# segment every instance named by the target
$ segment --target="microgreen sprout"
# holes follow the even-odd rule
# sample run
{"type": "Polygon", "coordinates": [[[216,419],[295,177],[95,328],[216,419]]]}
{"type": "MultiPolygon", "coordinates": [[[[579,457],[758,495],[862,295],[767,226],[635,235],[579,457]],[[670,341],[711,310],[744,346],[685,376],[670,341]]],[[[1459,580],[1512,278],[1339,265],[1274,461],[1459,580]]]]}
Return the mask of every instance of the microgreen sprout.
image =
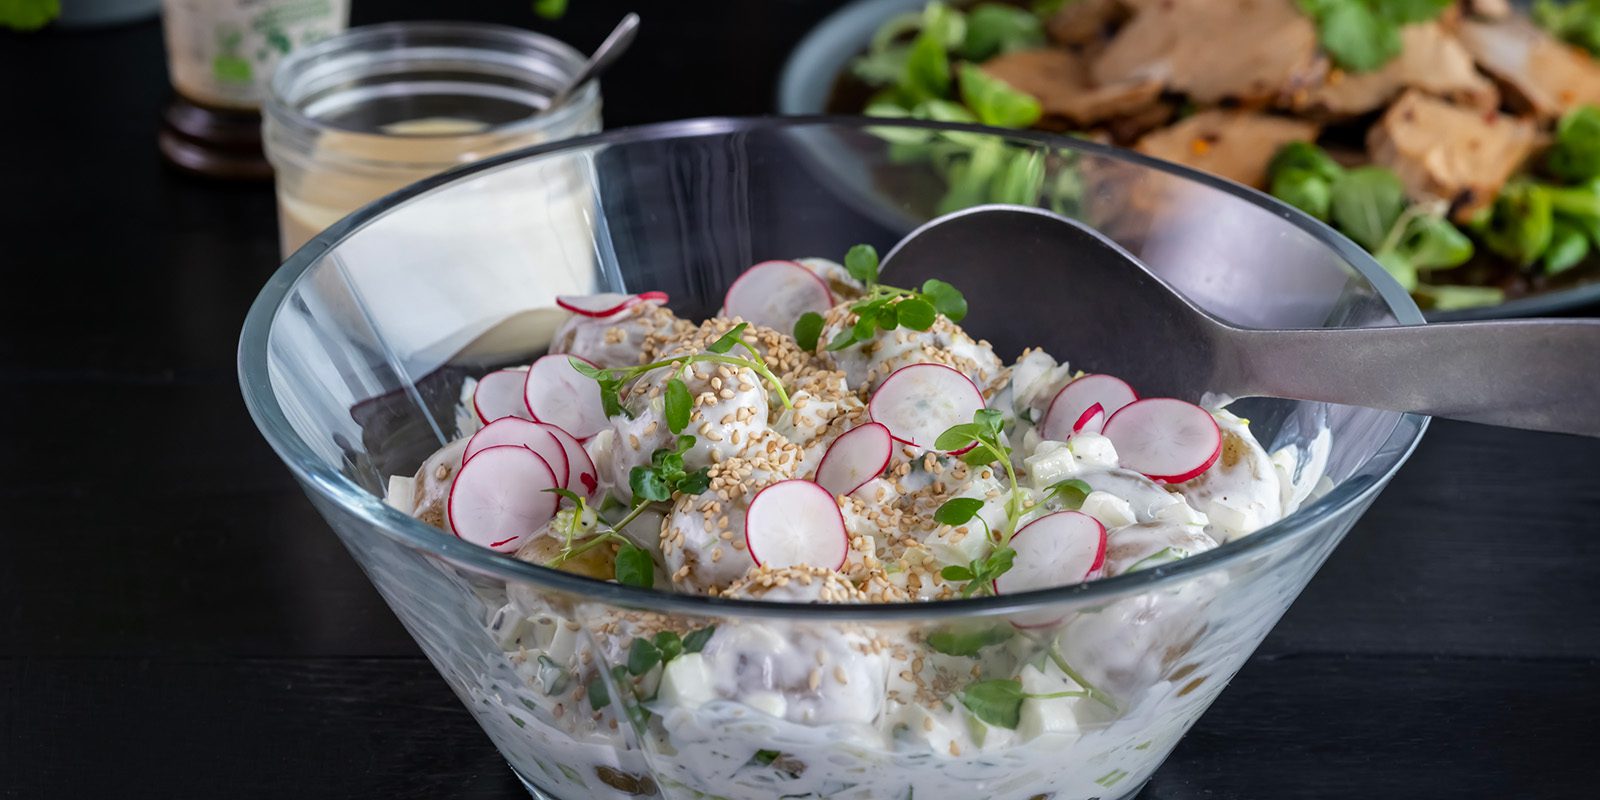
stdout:
{"type": "MultiPolygon", "coordinates": [[[[747,323],[740,323],[708,346],[704,352],[674,357],[627,368],[600,368],[574,358],[569,360],[575,370],[599,384],[604,413],[608,416],[632,416],[622,404],[622,395],[629,385],[643,375],[654,370],[670,367],[680,374],[687,372],[689,365],[696,363],[722,364],[753,371],[770,385],[785,408],[792,408],[792,402],[784,386],[753,347],[738,338],[747,327],[747,323]],[[749,356],[729,354],[735,346],[744,347],[749,356]]],[[[679,376],[668,379],[665,402],[669,429],[678,434],[687,425],[692,403],[686,386],[679,376]]]]}
{"type": "MultiPolygon", "coordinates": [[[[839,351],[859,342],[870,340],[879,330],[890,331],[900,327],[922,331],[929,330],[941,314],[952,322],[960,322],[968,311],[965,297],[951,284],[935,279],[926,280],[919,289],[905,289],[879,283],[879,257],[873,246],[862,244],[851,248],[845,256],[845,267],[850,275],[865,285],[864,295],[848,308],[858,319],[853,326],[836,334],[827,345],[828,351],[839,351]]],[[[796,342],[809,342],[814,350],[821,320],[812,320],[803,316],[795,328],[796,342]]]]}
{"type": "Polygon", "coordinates": [[[1080,698],[1090,696],[1087,691],[1075,690],[1038,694],[1026,693],[1017,679],[1006,678],[978,681],[968,685],[959,696],[960,702],[979,719],[987,723],[1014,730],[1019,725],[1021,705],[1025,699],[1080,698]]]}

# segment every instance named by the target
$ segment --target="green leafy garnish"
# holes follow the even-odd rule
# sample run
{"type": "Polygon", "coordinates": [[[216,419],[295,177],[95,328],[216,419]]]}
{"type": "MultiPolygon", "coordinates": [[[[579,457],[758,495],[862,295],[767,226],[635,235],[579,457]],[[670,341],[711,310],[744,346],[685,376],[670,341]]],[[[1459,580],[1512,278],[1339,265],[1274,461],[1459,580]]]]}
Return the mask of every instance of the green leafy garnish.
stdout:
{"type": "Polygon", "coordinates": [[[669,501],[674,493],[696,495],[705,491],[709,486],[708,468],[687,472],[682,455],[695,444],[695,436],[680,436],[673,448],[660,448],[653,452],[650,465],[635,466],[630,472],[629,483],[635,497],[656,502],[669,501]]]}
{"type": "Polygon", "coordinates": [[[973,519],[984,506],[983,499],[959,497],[948,500],[937,509],[933,516],[936,521],[944,525],[957,526],[962,525],[973,519]]]}
{"type": "Polygon", "coordinates": [[[1019,91],[1003,81],[986,73],[973,64],[961,64],[958,73],[961,96],[966,106],[971,109],[983,124],[1002,127],[1026,128],[1037,122],[1042,112],[1039,102],[1032,95],[1019,91]]]}
{"type": "Polygon", "coordinates": [[[1007,546],[1003,546],[991,551],[988,555],[970,562],[968,566],[950,565],[943,567],[940,573],[945,580],[954,581],[966,581],[960,593],[961,597],[965,598],[981,592],[988,592],[992,590],[994,580],[1012,568],[1017,551],[1007,546]]]}
{"type": "Polygon", "coordinates": [[[685,643],[676,632],[669,630],[664,630],[657,633],[653,639],[653,643],[660,653],[662,662],[669,662],[685,652],[685,643]]]}
{"type": "Polygon", "coordinates": [[[637,638],[632,641],[628,654],[626,665],[628,673],[634,676],[641,676],[648,672],[662,661],[662,654],[658,647],[651,641],[645,638],[637,638]]]}
{"type": "Polygon", "coordinates": [[[961,57],[971,61],[980,62],[1002,53],[1039,47],[1045,44],[1044,30],[1039,18],[1025,9],[994,3],[984,3],[973,8],[967,13],[965,35],[956,51],[961,57]]]}
{"type": "Polygon", "coordinates": [[[818,313],[809,311],[802,314],[795,324],[793,334],[798,346],[805,352],[815,352],[819,337],[825,322],[824,318],[818,313]]]}
{"type": "Polygon", "coordinates": [[[1573,0],[1569,2],[1556,2],[1552,0],[1535,0],[1532,9],[1532,16],[1537,23],[1555,36],[1595,54],[1600,55],[1600,0],[1573,0]]]}
{"type": "Polygon", "coordinates": [[[602,675],[597,674],[587,683],[586,694],[592,710],[600,710],[610,702],[609,693],[602,675]]]}
{"type": "Polygon", "coordinates": [[[1066,479],[1050,486],[1046,491],[1046,500],[1055,499],[1066,509],[1075,510],[1081,508],[1087,497],[1093,490],[1090,485],[1079,479],[1066,479]]]}
{"type": "MultiPolygon", "coordinates": [[[[682,370],[695,363],[715,363],[750,369],[768,383],[786,408],[792,408],[792,403],[782,383],[753,348],[738,339],[745,326],[742,322],[710,344],[704,352],[674,357],[632,367],[608,369],[594,366],[576,358],[569,358],[569,362],[577,372],[595,381],[599,387],[605,416],[631,416],[621,403],[621,396],[628,385],[646,373],[666,367],[682,370]],[[743,346],[749,356],[737,356],[728,354],[736,346],[743,346]]],[[[669,379],[668,392],[672,391],[669,379]]]]}
{"type": "Polygon", "coordinates": [[[1164,548],[1159,551],[1136,562],[1124,572],[1134,572],[1163,565],[1181,560],[1189,555],[1188,551],[1170,546],[1164,548]]]}
{"type": "Polygon", "coordinates": [[[1587,105],[1575,108],[1563,115],[1556,126],[1556,140],[1546,157],[1546,168],[1556,177],[1566,182],[1577,183],[1600,176],[1600,107],[1587,105]]]}
{"type": "Polygon", "coordinates": [[[1404,187],[1394,173],[1381,167],[1363,167],[1346,171],[1333,185],[1330,201],[1330,218],[1348,236],[1369,250],[1379,249],[1405,207],[1404,187]]]}
{"type": "Polygon", "coordinates": [[[1543,254],[1550,243],[1553,233],[1554,217],[1550,194],[1542,187],[1526,180],[1506,185],[1492,205],[1487,220],[1476,229],[1479,236],[1493,252],[1521,266],[1531,265],[1543,254]]]}
{"type": "MultiPolygon", "coordinates": [[[[844,264],[850,275],[865,284],[864,296],[850,306],[850,311],[857,315],[856,324],[836,334],[827,346],[827,350],[836,351],[873,338],[879,330],[887,331],[902,327],[915,330],[927,330],[935,324],[940,313],[955,322],[966,316],[967,304],[961,293],[948,283],[931,279],[925,282],[921,290],[902,289],[878,283],[879,257],[874,247],[862,243],[853,247],[846,254],[844,264]]],[[[803,316],[796,326],[797,340],[801,332],[801,324],[812,325],[803,316]]],[[[820,334],[820,317],[816,330],[820,334]]]]}
{"type": "Polygon", "coordinates": [[[1363,72],[1378,69],[1401,52],[1400,27],[1433,19],[1452,4],[1453,0],[1299,0],[1299,6],[1316,22],[1319,43],[1338,67],[1354,72],[1363,72]]]}
{"type": "Polygon", "coordinates": [[[741,337],[743,333],[748,327],[748,323],[740,322],[716,340],[707,346],[706,350],[711,353],[722,354],[730,352],[734,346],[742,344],[741,337]]]}
{"type": "Polygon", "coordinates": [[[1590,240],[1584,230],[1563,218],[1557,217],[1553,223],[1550,243],[1542,257],[1544,272],[1549,275],[1557,275],[1581,263],[1590,253],[1590,240]]]}
{"type": "Polygon", "coordinates": [[[689,653],[700,653],[711,638],[715,631],[715,625],[692,631],[683,638],[683,651],[689,653]]]}
{"type": "Polygon", "coordinates": [[[39,29],[59,17],[60,11],[60,0],[0,0],[0,28],[7,28],[25,32],[39,29]]]}
{"type": "MultiPolygon", "coordinates": [[[[1003,415],[997,410],[984,408],[976,411],[972,422],[955,425],[940,434],[935,443],[937,449],[946,452],[961,452],[961,461],[975,467],[983,467],[997,462],[1001,464],[1010,486],[1005,501],[1006,523],[1002,529],[992,530],[984,523],[994,548],[989,554],[966,565],[950,565],[941,569],[941,576],[950,581],[967,581],[960,594],[964,597],[991,589],[993,580],[1011,568],[1016,552],[1008,546],[1022,516],[1024,497],[1019,487],[1011,460],[1011,449],[1002,439],[1004,423],[1003,415]]],[[[936,511],[935,520],[959,519],[964,522],[974,518],[983,503],[967,498],[956,498],[946,502],[936,511]]]]}
{"type": "Polygon", "coordinates": [[[969,684],[960,694],[959,699],[977,718],[987,723],[1014,730],[1020,721],[1021,704],[1026,699],[1050,699],[1088,696],[1088,692],[1073,690],[1043,694],[1024,693],[1021,682],[1015,679],[992,679],[969,684]]]}
{"type": "Polygon", "coordinates": [[[1329,220],[1333,186],[1344,174],[1344,169],[1324,151],[1312,143],[1301,141],[1287,144],[1279,150],[1269,165],[1270,193],[1323,221],[1329,220]]]}
{"type": "Polygon", "coordinates": [[[984,648],[1007,641],[1015,635],[1015,629],[1008,625],[988,625],[980,627],[972,628],[951,627],[932,632],[927,637],[928,646],[938,652],[953,656],[974,657],[984,648]]]}
{"type": "Polygon", "coordinates": [[[756,751],[754,759],[757,763],[764,765],[770,765],[781,755],[780,751],[764,749],[756,751]]]}
{"type": "Polygon", "coordinates": [[[911,98],[917,101],[942,98],[948,93],[951,84],[947,49],[939,36],[930,31],[924,31],[915,38],[908,52],[899,84],[911,98]]]}
{"type": "Polygon", "coordinates": [[[568,0],[534,0],[533,7],[537,15],[546,19],[558,19],[564,16],[568,5],[568,0]]]}
{"type": "Polygon", "coordinates": [[[649,553],[630,542],[624,542],[615,556],[615,578],[619,584],[643,588],[651,588],[654,584],[654,563],[649,553]]]}
{"type": "Polygon", "coordinates": [[[663,400],[665,417],[670,433],[679,434],[685,429],[690,419],[693,401],[687,386],[681,379],[673,377],[667,383],[663,400]]]}

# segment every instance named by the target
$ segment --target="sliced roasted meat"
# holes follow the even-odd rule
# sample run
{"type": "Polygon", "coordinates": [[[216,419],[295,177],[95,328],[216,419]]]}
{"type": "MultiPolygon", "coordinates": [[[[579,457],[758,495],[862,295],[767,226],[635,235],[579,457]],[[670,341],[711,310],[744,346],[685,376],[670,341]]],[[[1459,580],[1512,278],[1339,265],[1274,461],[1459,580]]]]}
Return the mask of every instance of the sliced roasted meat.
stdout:
{"type": "Polygon", "coordinates": [[[1148,80],[1160,81],[1165,88],[1188,95],[1195,103],[1208,104],[1229,100],[1255,105],[1294,95],[1298,90],[1319,84],[1327,66],[1317,49],[1316,32],[1312,22],[1298,10],[1293,0],[1166,0],[1143,9],[1126,24],[1093,63],[1092,74],[1097,86],[1148,80]]]}
{"type": "Polygon", "coordinates": [[[1180,163],[1248,185],[1260,188],[1265,186],[1268,166],[1275,153],[1284,145],[1292,141],[1315,140],[1320,128],[1312,122],[1247,111],[1212,110],[1199,113],[1180,121],[1171,127],[1153,132],[1139,140],[1136,149],[1149,155],[1180,163]]]}
{"type": "Polygon", "coordinates": [[[1375,163],[1395,171],[1414,200],[1442,199],[1451,202],[1454,217],[1464,220],[1493,200],[1506,181],[1533,152],[1539,140],[1536,125],[1507,115],[1464,109],[1414,90],[1403,95],[1368,133],[1368,148],[1375,163]]]}
{"type": "Polygon", "coordinates": [[[1545,118],[1553,118],[1578,105],[1600,103],[1600,65],[1583,50],[1567,45],[1523,18],[1512,18],[1494,22],[1466,21],[1460,27],[1461,41],[1481,67],[1505,86],[1513,107],[1527,109],[1545,118]]]}
{"type": "Polygon", "coordinates": [[[1416,88],[1466,106],[1487,111],[1498,107],[1499,96],[1494,84],[1477,71],[1471,55],[1462,44],[1441,25],[1432,21],[1404,27],[1401,32],[1402,50],[1399,56],[1379,69],[1365,73],[1330,72],[1323,85],[1294,100],[1297,109],[1322,111],[1334,116],[1353,116],[1376,110],[1406,89],[1416,88]]]}
{"type": "Polygon", "coordinates": [[[1501,19],[1511,15],[1511,6],[1508,0],[1467,0],[1464,4],[1466,12],[1471,15],[1488,19],[1501,19]]]}
{"type": "Polygon", "coordinates": [[[1155,104],[1162,90],[1161,82],[1153,80],[1141,80],[1097,87],[1092,85],[1088,71],[1077,55],[1063,49],[1044,48],[1003,54],[984,63],[981,68],[989,74],[1038,99],[1044,115],[1062,117],[1076,125],[1089,126],[1108,119],[1130,115],[1155,104]]]}
{"type": "Polygon", "coordinates": [[[1046,31],[1052,40],[1065,45],[1078,46],[1096,43],[1106,36],[1119,24],[1127,19],[1131,13],[1130,3],[1125,0],[1075,0],[1065,3],[1046,23],[1046,31]]]}

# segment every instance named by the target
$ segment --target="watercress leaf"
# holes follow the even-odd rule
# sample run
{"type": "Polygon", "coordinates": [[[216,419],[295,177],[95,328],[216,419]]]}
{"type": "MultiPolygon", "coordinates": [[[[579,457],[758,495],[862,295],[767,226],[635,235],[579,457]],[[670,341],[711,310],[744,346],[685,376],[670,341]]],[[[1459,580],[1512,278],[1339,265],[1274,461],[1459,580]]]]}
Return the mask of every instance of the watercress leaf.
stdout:
{"type": "Polygon", "coordinates": [[[682,432],[689,422],[692,406],[692,398],[686,384],[678,378],[674,377],[668,380],[664,396],[664,413],[669,431],[675,434],[682,432]]]}
{"type": "Polygon", "coordinates": [[[1524,182],[1506,186],[1496,199],[1486,223],[1480,226],[1478,233],[1490,250],[1522,266],[1532,265],[1547,249],[1553,234],[1553,209],[1550,196],[1545,188],[1524,182]]]}
{"type": "Polygon", "coordinates": [[[931,302],[937,311],[951,321],[959,323],[966,315],[968,308],[964,295],[951,284],[937,279],[927,279],[921,288],[924,298],[931,302]]]}
{"type": "Polygon", "coordinates": [[[1081,508],[1086,498],[1093,490],[1088,483],[1079,479],[1066,479],[1050,486],[1047,491],[1047,497],[1056,498],[1066,509],[1075,510],[1081,508]]]}
{"type": "Polygon", "coordinates": [[[875,309],[873,316],[874,321],[877,327],[883,330],[894,330],[899,324],[899,314],[898,305],[885,303],[875,309]]]}
{"type": "Polygon", "coordinates": [[[1021,705],[1025,697],[1020,681],[1008,678],[979,681],[968,685],[960,694],[960,701],[979,719],[987,723],[1008,729],[1015,729],[1019,722],[1021,705]]]}
{"type": "Polygon", "coordinates": [[[953,426],[942,433],[937,438],[935,444],[936,449],[947,452],[960,450],[975,441],[982,430],[980,426],[973,423],[964,423],[953,426]]]}
{"type": "Polygon", "coordinates": [[[1000,53],[1037,47],[1044,44],[1044,30],[1039,18],[1027,10],[1013,6],[994,3],[983,3],[966,14],[966,33],[958,49],[959,56],[968,60],[980,62],[1000,53]]]}
{"type": "Polygon", "coordinates": [[[871,285],[876,283],[878,278],[879,256],[875,248],[869,244],[857,244],[849,249],[845,255],[844,264],[848,273],[857,280],[865,284],[871,285]]]}
{"type": "Polygon", "coordinates": [[[1014,628],[1008,625],[990,625],[978,627],[953,627],[934,631],[928,635],[927,642],[930,648],[947,655],[972,657],[977,655],[983,648],[1009,640],[1014,634],[1014,628]]]}
{"type": "Polygon", "coordinates": [[[945,525],[958,526],[969,522],[984,507],[984,501],[976,498],[957,497],[946,501],[935,512],[933,516],[936,521],[945,525]]]}
{"type": "Polygon", "coordinates": [[[990,439],[997,437],[1002,430],[1004,424],[1003,415],[999,410],[987,408],[981,408],[974,413],[973,424],[979,426],[980,431],[988,434],[990,439]]]}
{"type": "Polygon", "coordinates": [[[600,710],[610,703],[608,690],[602,675],[596,675],[587,683],[586,694],[592,710],[600,710]]]}
{"type": "Polygon", "coordinates": [[[1332,182],[1302,168],[1288,168],[1275,172],[1272,176],[1269,188],[1272,195],[1323,221],[1328,221],[1332,195],[1332,182]]]}
{"type": "Polygon", "coordinates": [[[981,444],[963,453],[959,457],[962,462],[970,466],[979,467],[986,466],[1000,459],[994,450],[986,445],[981,444]]]}
{"type": "Polygon", "coordinates": [[[848,347],[856,341],[855,332],[854,327],[838,332],[830,341],[826,349],[828,351],[837,351],[848,347]]]}
{"type": "Polygon", "coordinates": [[[997,549],[984,558],[980,565],[980,570],[976,571],[978,579],[985,582],[991,581],[1007,572],[1013,567],[1016,551],[1010,547],[1002,547],[997,549]]]}
{"type": "Polygon", "coordinates": [[[603,412],[607,417],[626,416],[627,412],[622,406],[616,388],[603,382],[600,387],[603,412]]]}
{"type": "Polygon", "coordinates": [[[581,359],[569,356],[569,363],[575,371],[586,377],[597,380],[604,380],[609,378],[609,370],[595,366],[581,359]]]}
{"type": "Polygon", "coordinates": [[[712,625],[692,631],[683,638],[683,651],[689,653],[700,653],[715,632],[715,626],[712,625]]]}
{"type": "Polygon", "coordinates": [[[1558,218],[1553,224],[1551,241],[1543,256],[1544,272],[1549,275],[1555,275],[1574,267],[1586,258],[1590,249],[1590,242],[1582,228],[1558,218]]]}
{"type": "Polygon", "coordinates": [[[685,649],[683,641],[675,631],[664,630],[657,633],[654,637],[653,642],[661,654],[662,662],[669,662],[683,653],[685,649]]]}
{"type": "Polygon", "coordinates": [[[898,84],[918,100],[941,99],[947,96],[951,85],[947,47],[934,32],[925,29],[912,43],[898,84]]]}
{"type": "Polygon", "coordinates": [[[1454,225],[1440,215],[1422,214],[1411,218],[1400,242],[1399,250],[1417,270],[1445,269],[1457,266],[1469,260],[1474,252],[1472,241],[1454,225]]]}
{"type": "Polygon", "coordinates": [[[800,349],[806,352],[815,352],[819,337],[825,321],[821,315],[815,312],[804,312],[796,322],[793,331],[794,337],[800,349]]]}
{"type": "Polygon", "coordinates": [[[959,86],[964,104],[974,112],[979,120],[986,125],[1015,128],[1025,128],[1038,121],[1041,115],[1041,107],[1037,99],[986,73],[973,64],[963,62],[958,71],[959,86]]]}
{"type": "Polygon", "coordinates": [[[1572,109],[1561,118],[1556,129],[1556,142],[1547,155],[1545,164],[1552,174],[1568,182],[1580,182],[1600,175],[1600,107],[1585,105],[1572,109]]]}
{"type": "Polygon", "coordinates": [[[1378,249],[1401,214],[1405,204],[1404,187],[1394,173],[1382,167],[1371,166],[1348,170],[1333,183],[1330,201],[1330,218],[1340,230],[1370,251],[1378,249]]]}
{"type": "Polygon", "coordinates": [[[1318,16],[1318,35],[1321,46],[1338,66],[1352,72],[1364,72],[1376,69],[1400,53],[1401,45],[1398,26],[1378,14],[1366,2],[1340,2],[1326,4],[1318,16]]]}
{"type": "Polygon", "coordinates": [[[640,676],[648,672],[654,667],[661,662],[661,652],[651,640],[640,637],[633,640],[630,646],[626,665],[629,673],[634,676],[640,676]]]}
{"type": "Polygon", "coordinates": [[[641,466],[636,466],[630,471],[629,480],[629,485],[636,500],[663,502],[671,499],[671,489],[661,475],[655,470],[641,466]]]}
{"type": "Polygon", "coordinates": [[[707,351],[718,354],[727,354],[732,348],[740,343],[740,337],[748,327],[748,323],[741,322],[706,347],[707,351]]]}
{"type": "Polygon", "coordinates": [[[935,35],[946,48],[953,48],[963,40],[966,34],[966,17],[963,12],[956,10],[941,0],[933,0],[924,5],[922,12],[921,29],[935,35]]]}
{"type": "Polygon", "coordinates": [[[974,575],[972,571],[967,567],[958,565],[951,565],[943,567],[940,573],[941,577],[948,581],[969,581],[973,579],[974,575]]]}
{"type": "Polygon", "coordinates": [[[1327,152],[1313,143],[1306,141],[1293,141],[1280,148],[1271,161],[1268,168],[1269,174],[1276,174],[1282,171],[1293,169],[1304,170],[1321,179],[1330,183],[1336,180],[1343,174],[1344,170],[1327,152]]]}
{"type": "Polygon", "coordinates": [[[937,317],[937,312],[931,304],[921,298],[908,298],[893,306],[896,310],[898,322],[905,327],[914,330],[925,331],[932,327],[937,317]]]}
{"type": "Polygon", "coordinates": [[[704,493],[709,488],[710,480],[707,467],[686,475],[678,482],[677,489],[681,494],[690,495],[698,495],[704,493]]]}
{"type": "Polygon", "coordinates": [[[870,314],[862,314],[853,327],[852,335],[853,341],[867,341],[873,338],[880,324],[879,309],[874,308],[870,314]]]}

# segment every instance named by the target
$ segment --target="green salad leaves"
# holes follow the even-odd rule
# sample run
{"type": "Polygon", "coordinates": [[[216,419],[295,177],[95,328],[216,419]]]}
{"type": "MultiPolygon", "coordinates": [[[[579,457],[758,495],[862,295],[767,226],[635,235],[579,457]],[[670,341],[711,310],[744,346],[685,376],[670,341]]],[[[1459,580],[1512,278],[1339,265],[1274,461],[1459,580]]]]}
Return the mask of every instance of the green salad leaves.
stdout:
{"type": "Polygon", "coordinates": [[[1336,65],[1351,72],[1365,72],[1378,69],[1401,53],[1400,30],[1402,26],[1432,20],[1453,4],[1453,0],[1298,0],[1299,7],[1316,22],[1319,43],[1336,65]]]}
{"type": "Polygon", "coordinates": [[[1600,55],[1600,0],[1568,0],[1564,3],[1553,0],[1535,0],[1531,10],[1534,21],[1556,37],[1582,48],[1593,54],[1600,55]]]}

